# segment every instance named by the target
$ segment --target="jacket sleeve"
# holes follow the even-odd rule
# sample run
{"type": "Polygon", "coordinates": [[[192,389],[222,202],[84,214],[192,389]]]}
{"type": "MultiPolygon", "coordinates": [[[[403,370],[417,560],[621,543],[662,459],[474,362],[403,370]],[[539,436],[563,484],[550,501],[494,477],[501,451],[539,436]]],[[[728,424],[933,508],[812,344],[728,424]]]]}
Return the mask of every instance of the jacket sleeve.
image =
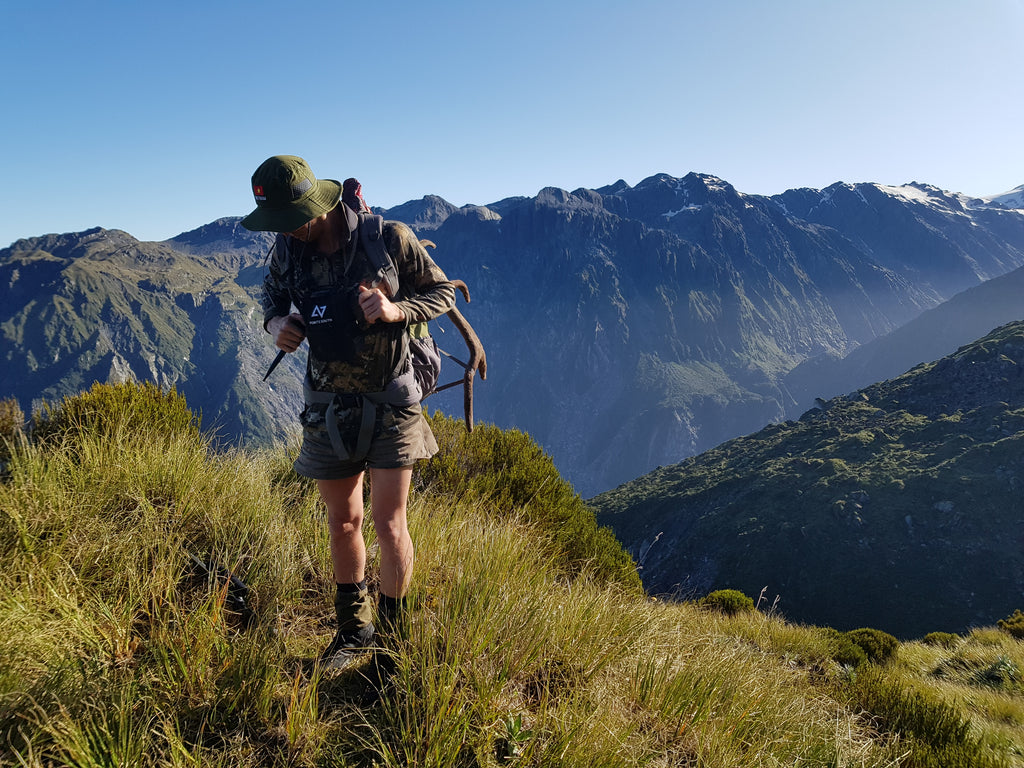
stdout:
{"type": "Polygon", "coordinates": [[[394,303],[405,313],[407,325],[431,320],[451,310],[455,305],[455,287],[448,279],[445,274],[433,261],[410,228],[401,222],[385,222],[384,233],[386,244],[398,271],[400,288],[398,298],[394,303]]]}
{"type": "Polygon", "coordinates": [[[270,262],[268,272],[264,279],[262,301],[264,316],[264,330],[272,318],[279,316],[287,316],[290,311],[292,302],[290,292],[287,287],[286,276],[289,269],[289,259],[288,250],[284,241],[284,235],[278,235],[270,254],[270,262]]]}

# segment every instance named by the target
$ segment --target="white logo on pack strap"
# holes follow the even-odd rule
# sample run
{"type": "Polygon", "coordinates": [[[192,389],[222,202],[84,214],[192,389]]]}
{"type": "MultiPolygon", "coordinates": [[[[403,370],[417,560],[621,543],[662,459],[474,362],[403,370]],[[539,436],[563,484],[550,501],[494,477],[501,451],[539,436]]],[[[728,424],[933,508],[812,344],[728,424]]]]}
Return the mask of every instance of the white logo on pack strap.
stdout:
{"type": "Polygon", "coordinates": [[[324,318],[326,314],[327,305],[323,305],[321,306],[315,306],[311,314],[312,318],[324,318]]]}

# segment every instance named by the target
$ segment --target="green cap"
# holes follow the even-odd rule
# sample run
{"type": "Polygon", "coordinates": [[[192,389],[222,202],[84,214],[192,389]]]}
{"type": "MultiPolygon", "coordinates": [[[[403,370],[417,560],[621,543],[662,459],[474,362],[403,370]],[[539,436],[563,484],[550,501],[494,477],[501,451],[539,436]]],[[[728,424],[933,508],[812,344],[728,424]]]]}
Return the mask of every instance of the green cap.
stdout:
{"type": "Polygon", "coordinates": [[[263,162],[252,176],[252,187],[257,208],[240,222],[243,226],[254,231],[290,232],[298,229],[311,220],[334,208],[340,199],[342,186],[339,182],[328,179],[317,179],[305,161],[298,156],[282,155],[272,157],[263,162]]]}

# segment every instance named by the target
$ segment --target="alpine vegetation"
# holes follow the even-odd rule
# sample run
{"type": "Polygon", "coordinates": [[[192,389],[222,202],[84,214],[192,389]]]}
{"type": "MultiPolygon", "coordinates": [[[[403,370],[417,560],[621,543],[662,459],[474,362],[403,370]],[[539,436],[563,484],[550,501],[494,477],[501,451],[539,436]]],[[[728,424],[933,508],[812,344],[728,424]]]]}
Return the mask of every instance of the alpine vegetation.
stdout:
{"type": "MultiPolygon", "coordinates": [[[[393,651],[391,673],[382,678],[372,656],[358,667],[335,673],[315,661],[332,630],[328,606],[332,580],[323,507],[313,485],[290,470],[295,444],[255,451],[218,449],[175,391],[127,383],[98,386],[37,411],[26,425],[6,419],[0,509],[0,763],[24,766],[561,766],[776,765],[837,766],[1000,766],[1018,763],[1023,747],[1022,641],[995,626],[935,643],[899,642],[868,630],[852,633],[796,624],[734,595],[720,604],[668,603],[644,595],[625,555],[526,436],[484,426],[467,436],[458,421],[434,416],[443,451],[418,478],[409,514],[418,556],[408,631],[393,651]]],[[[376,539],[371,525],[364,532],[371,553],[376,539]]]]}

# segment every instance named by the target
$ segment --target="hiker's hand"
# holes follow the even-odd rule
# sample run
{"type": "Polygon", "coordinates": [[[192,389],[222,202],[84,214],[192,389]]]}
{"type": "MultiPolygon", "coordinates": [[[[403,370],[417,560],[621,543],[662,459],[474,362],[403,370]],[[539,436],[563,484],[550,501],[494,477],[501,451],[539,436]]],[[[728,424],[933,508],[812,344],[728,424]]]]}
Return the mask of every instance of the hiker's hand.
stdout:
{"type": "Polygon", "coordinates": [[[359,305],[367,322],[371,324],[379,321],[387,323],[403,322],[405,318],[404,312],[391,301],[380,288],[370,288],[361,284],[359,288],[359,305]]]}
{"type": "Polygon", "coordinates": [[[305,337],[305,324],[300,314],[293,313],[285,317],[273,317],[267,324],[267,329],[273,337],[275,345],[286,352],[295,352],[305,337]]]}

